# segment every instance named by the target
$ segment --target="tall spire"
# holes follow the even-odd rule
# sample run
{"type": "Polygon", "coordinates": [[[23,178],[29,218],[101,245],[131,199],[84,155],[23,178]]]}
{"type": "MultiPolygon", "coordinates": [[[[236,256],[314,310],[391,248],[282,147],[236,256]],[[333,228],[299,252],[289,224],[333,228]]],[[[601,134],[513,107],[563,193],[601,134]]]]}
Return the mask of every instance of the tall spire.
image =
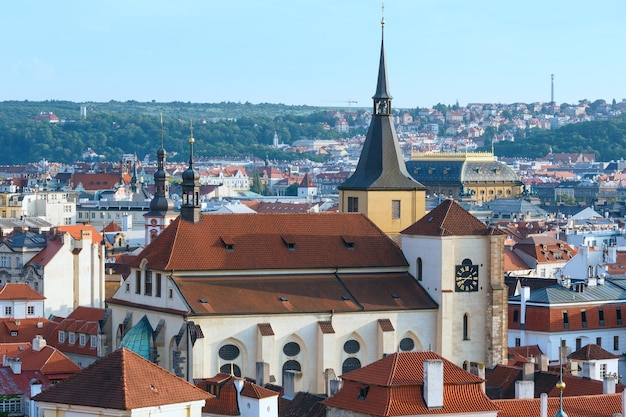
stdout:
{"type": "MultiPolygon", "coordinates": [[[[425,190],[424,186],[412,178],[407,171],[393,122],[391,111],[391,103],[392,97],[389,93],[384,44],[384,38],[381,42],[379,69],[376,91],[373,97],[373,117],[367,133],[363,148],[356,170],[338,189],[343,190],[425,190]]],[[[384,36],[384,16],[381,20],[381,36],[384,36]]]]}
{"type": "Polygon", "coordinates": [[[190,135],[189,142],[190,146],[189,167],[182,173],[182,196],[181,215],[184,220],[195,223],[200,222],[200,213],[199,190],[200,186],[199,181],[199,173],[194,169],[193,162],[193,147],[195,140],[193,136],[193,126],[190,120],[190,135]]]}
{"type": "Polygon", "coordinates": [[[157,169],[154,174],[155,192],[154,196],[150,203],[150,208],[151,212],[160,212],[164,213],[173,210],[174,205],[172,200],[169,199],[169,187],[167,181],[167,174],[165,170],[166,160],[166,153],[163,146],[163,119],[162,112],[160,116],[161,132],[161,142],[160,147],[157,151],[157,169]]]}

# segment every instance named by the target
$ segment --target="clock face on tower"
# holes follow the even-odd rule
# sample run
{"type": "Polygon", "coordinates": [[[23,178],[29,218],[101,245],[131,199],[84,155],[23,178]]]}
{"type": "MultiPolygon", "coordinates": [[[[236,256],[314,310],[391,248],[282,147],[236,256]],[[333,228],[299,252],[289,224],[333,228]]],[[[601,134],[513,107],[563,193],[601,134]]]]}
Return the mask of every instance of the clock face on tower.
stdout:
{"type": "Polygon", "coordinates": [[[478,291],[478,280],[479,276],[478,271],[478,265],[472,265],[471,260],[465,259],[462,264],[456,266],[455,279],[455,292],[474,292],[478,291]]]}

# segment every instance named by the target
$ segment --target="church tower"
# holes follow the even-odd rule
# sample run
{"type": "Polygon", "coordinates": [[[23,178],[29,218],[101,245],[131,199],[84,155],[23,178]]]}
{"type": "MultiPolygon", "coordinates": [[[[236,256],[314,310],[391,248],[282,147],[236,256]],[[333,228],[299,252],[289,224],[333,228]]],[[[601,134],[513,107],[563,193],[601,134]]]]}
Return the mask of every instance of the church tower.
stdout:
{"type": "Polygon", "coordinates": [[[157,169],[154,174],[155,192],[150,204],[150,211],[144,215],[145,223],[145,241],[146,245],[149,243],[167,227],[178,215],[174,210],[174,204],[169,195],[169,186],[165,169],[166,163],[166,152],[163,146],[163,121],[161,116],[161,145],[157,152],[157,169]]]}
{"type": "Polygon", "coordinates": [[[194,142],[193,133],[193,127],[190,123],[190,137],[189,141],[190,147],[189,165],[182,175],[182,194],[181,217],[186,221],[194,223],[199,222],[201,217],[200,210],[199,193],[200,195],[199,174],[194,168],[193,163],[193,146],[194,142]]]}
{"type": "Polygon", "coordinates": [[[364,214],[382,230],[389,235],[396,235],[422,217],[425,212],[425,187],[411,177],[406,168],[393,122],[391,108],[392,97],[388,88],[384,41],[384,19],[381,20],[382,32],[380,59],[377,86],[373,101],[373,115],[356,170],[339,188],[339,212],[359,212],[364,214]]]}

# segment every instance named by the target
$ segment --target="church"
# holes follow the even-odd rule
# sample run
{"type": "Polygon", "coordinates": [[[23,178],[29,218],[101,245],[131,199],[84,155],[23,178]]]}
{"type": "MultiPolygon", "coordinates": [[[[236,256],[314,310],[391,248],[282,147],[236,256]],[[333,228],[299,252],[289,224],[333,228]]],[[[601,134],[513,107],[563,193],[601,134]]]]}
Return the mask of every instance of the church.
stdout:
{"type": "MultiPolygon", "coordinates": [[[[402,159],[392,117],[383,38],[381,45],[377,90],[373,98],[374,112],[357,170],[340,188],[340,213],[275,214],[201,214],[198,199],[199,176],[193,165],[193,132],[189,141],[189,168],[183,173],[181,213],[173,219],[164,177],[155,172],[157,195],[146,220],[146,246],[130,264],[131,274],[107,302],[112,312],[115,344],[131,350],[188,380],[212,376],[221,371],[253,379],[260,385],[271,383],[288,386],[294,390],[328,395],[332,379],[398,351],[434,351],[459,366],[494,366],[506,360],[506,293],[503,268],[503,235],[481,223],[451,199],[425,214],[425,187],[410,176],[402,159]]],[[[162,144],[157,156],[163,162],[165,155],[162,144]]]]}

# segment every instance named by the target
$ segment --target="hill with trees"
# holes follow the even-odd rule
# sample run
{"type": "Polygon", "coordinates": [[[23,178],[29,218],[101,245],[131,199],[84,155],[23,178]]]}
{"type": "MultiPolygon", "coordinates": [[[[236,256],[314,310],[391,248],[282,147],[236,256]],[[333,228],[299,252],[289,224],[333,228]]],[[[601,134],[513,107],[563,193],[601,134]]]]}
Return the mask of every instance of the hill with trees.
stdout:
{"type": "Polygon", "coordinates": [[[609,120],[585,122],[567,125],[555,130],[541,130],[519,131],[514,141],[497,142],[494,147],[495,155],[505,157],[520,157],[533,158],[542,157],[550,152],[559,153],[594,153],[597,161],[608,161],[626,158],[626,116],[609,120]]]}
{"type": "Polygon", "coordinates": [[[1,165],[28,163],[44,159],[57,162],[70,163],[81,159],[83,153],[90,147],[98,154],[104,155],[105,160],[117,161],[122,154],[135,153],[141,158],[147,154],[153,156],[160,142],[161,134],[160,114],[163,114],[164,145],[170,160],[183,160],[187,157],[188,141],[190,134],[190,121],[193,121],[194,151],[200,156],[252,156],[285,159],[295,159],[303,156],[296,153],[287,153],[270,148],[276,131],[282,143],[290,144],[296,140],[307,138],[336,139],[343,136],[335,130],[324,129],[324,123],[333,125],[335,120],[322,108],[276,104],[225,103],[207,104],[173,102],[169,103],[110,102],[106,103],[76,103],[63,101],[23,102],[0,102],[0,139],[4,148],[0,160],[1,165]],[[34,120],[42,112],[52,112],[62,120],[59,124],[34,120]],[[82,118],[80,114],[81,105],[87,108],[87,118],[82,118]]]}

